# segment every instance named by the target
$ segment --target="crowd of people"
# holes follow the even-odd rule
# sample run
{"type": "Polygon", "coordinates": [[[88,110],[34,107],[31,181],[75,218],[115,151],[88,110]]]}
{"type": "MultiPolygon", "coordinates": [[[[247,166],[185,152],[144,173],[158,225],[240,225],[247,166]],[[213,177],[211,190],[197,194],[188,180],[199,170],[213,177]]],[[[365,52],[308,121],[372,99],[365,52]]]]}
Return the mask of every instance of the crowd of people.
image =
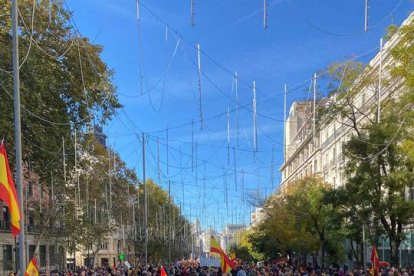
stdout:
{"type": "Polygon", "coordinates": [[[371,269],[364,270],[361,268],[350,269],[344,265],[339,267],[335,266],[329,266],[323,269],[318,266],[306,265],[308,266],[301,265],[295,266],[288,263],[261,262],[260,264],[246,263],[240,263],[228,273],[223,273],[220,267],[202,267],[199,262],[192,260],[181,260],[174,264],[161,266],[157,265],[145,267],[141,265],[137,266],[132,266],[119,263],[118,266],[90,268],[82,267],[72,270],[46,272],[41,270],[39,275],[52,276],[367,276],[371,275],[386,276],[414,276],[414,269],[404,268],[406,269],[400,269],[392,267],[383,268],[377,273],[373,273],[371,269]]]}

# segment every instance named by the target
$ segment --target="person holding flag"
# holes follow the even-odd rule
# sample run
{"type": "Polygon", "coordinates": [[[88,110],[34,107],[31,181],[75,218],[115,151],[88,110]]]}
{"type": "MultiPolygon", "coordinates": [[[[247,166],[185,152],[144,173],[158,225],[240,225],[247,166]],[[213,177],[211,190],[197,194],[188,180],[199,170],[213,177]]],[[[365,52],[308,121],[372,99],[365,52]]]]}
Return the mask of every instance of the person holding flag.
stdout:
{"type": "Polygon", "coordinates": [[[210,245],[210,249],[211,253],[215,253],[219,255],[220,257],[220,259],[221,269],[223,273],[228,273],[233,269],[235,268],[235,262],[228,257],[224,252],[219,245],[218,241],[212,236],[211,235],[210,245]]]}

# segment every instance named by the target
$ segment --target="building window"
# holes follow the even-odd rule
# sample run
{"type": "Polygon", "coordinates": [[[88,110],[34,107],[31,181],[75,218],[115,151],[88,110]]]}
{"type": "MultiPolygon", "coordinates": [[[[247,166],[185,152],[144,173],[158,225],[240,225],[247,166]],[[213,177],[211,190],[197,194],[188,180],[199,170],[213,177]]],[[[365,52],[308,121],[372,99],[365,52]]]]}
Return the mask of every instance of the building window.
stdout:
{"type": "Polygon", "coordinates": [[[3,206],[2,209],[2,218],[1,225],[1,229],[5,230],[9,230],[10,228],[10,217],[9,213],[8,208],[7,206],[3,206]]]}
{"type": "Polygon", "coordinates": [[[107,250],[108,248],[108,243],[106,242],[104,242],[100,244],[100,249],[103,250],[107,250]]]}
{"type": "Polygon", "coordinates": [[[46,266],[46,245],[40,245],[39,248],[40,262],[40,266],[42,267],[46,266]]]}
{"type": "Polygon", "coordinates": [[[361,106],[363,107],[365,103],[366,99],[365,97],[365,93],[362,93],[361,98],[361,106]]]}
{"type": "Polygon", "coordinates": [[[314,161],[314,169],[316,173],[318,170],[318,163],[316,158],[314,161]]]}
{"type": "Polygon", "coordinates": [[[12,253],[13,255],[12,249],[12,245],[3,245],[3,270],[5,271],[9,270],[13,270],[13,264],[12,253]]]}
{"type": "Polygon", "coordinates": [[[29,258],[27,259],[31,260],[35,253],[36,247],[36,245],[29,245],[29,258]]]}
{"type": "Polygon", "coordinates": [[[57,260],[56,256],[57,258],[56,250],[54,245],[49,245],[49,261],[50,265],[55,265],[57,264],[57,260]]]}

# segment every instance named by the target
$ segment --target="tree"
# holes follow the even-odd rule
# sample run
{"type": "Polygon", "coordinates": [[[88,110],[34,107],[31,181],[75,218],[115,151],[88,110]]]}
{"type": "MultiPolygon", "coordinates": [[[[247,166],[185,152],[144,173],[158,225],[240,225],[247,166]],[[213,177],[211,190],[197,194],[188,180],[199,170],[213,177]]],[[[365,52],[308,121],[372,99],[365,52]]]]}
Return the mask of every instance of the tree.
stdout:
{"type": "Polygon", "coordinates": [[[305,178],[289,184],[289,189],[286,189],[284,194],[278,194],[271,197],[266,204],[267,216],[254,230],[249,236],[249,240],[255,250],[264,254],[268,258],[275,258],[281,255],[288,255],[291,259],[296,255],[306,260],[306,256],[321,251],[322,263],[339,261],[342,249],[341,246],[341,237],[335,225],[335,221],[337,209],[331,204],[325,201],[325,194],[329,192],[330,188],[317,177],[305,177],[305,178]]]}
{"type": "Polygon", "coordinates": [[[352,138],[342,146],[347,160],[345,170],[347,181],[341,192],[345,193],[348,205],[353,206],[347,218],[358,217],[360,223],[365,223],[374,230],[373,241],[377,240],[380,233],[385,233],[389,239],[391,251],[391,264],[398,265],[399,259],[399,246],[404,237],[404,228],[410,224],[413,216],[414,206],[412,199],[408,197],[413,188],[414,174],[413,144],[414,94],[414,66],[412,62],[414,58],[414,24],[410,23],[399,30],[396,36],[388,36],[390,40],[400,38],[392,48],[390,59],[385,59],[387,65],[382,76],[381,93],[387,92],[389,96],[381,103],[380,120],[376,115],[377,111],[375,103],[370,105],[358,103],[358,96],[365,91],[378,91],[378,68],[367,67],[363,73],[352,85],[339,88],[338,100],[332,110],[335,110],[333,117],[337,114],[341,115],[345,124],[353,130],[352,138]]]}
{"type": "MultiPolygon", "coordinates": [[[[22,29],[19,33],[19,49],[21,54],[20,63],[20,76],[22,115],[22,127],[23,159],[26,166],[30,166],[41,178],[43,182],[50,184],[51,174],[55,176],[55,185],[63,187],[62,144],[62,139],[66,140],[66,152],[73,152],[73,146],[71,134],[76,129],[79,135],[82,130],[88,132],[93,122],[105,123],[121,106],[118,100],[115,88],[111,81],[113,73],[101,59],[102,47],[94,44],[80,34],[72,21],[71,13],[64,6],[62,1],[53,1],[51,9],[51,17],[49,22],[48,3],[43,1],[39,4],[34,0],[20,0],[19,5],[19,25],[22,29]]],[[[7,0],[0,0],[1,13],[0,26],[0,137],[5,137],[10,149],[11,164],[14,164],[13,111],[12,53],[11,26],[11,2],[7,0]]],[[[66,160],[68,172],[73,166],[73,154],[68,154],[66,160]]]]}
{"type": "Polygon", "coordinates": [[[341,259],[342,243],[342,237],[338,233],[335,221],[337,214],[337,208],[325,200],[325,195],[330,191],[331,187],[319,178],[314,176],[310,176],[302,179],[292,184],[292,192],[286,196],[287,207],[291,213],[297,216],[301,216],[298,222],[305,231],[311,233],[317,242],[318,250],[320,250],[322,264],[324,267],[327,261],[333,262],[337,262],[341,259]]]}
{"type": "MultiPolygon", "coordinates": [[[[191,247],[190,223],[185,218],[180,209],[169,196],[167,192],[151,179],[146,180],[148,200],[148,258],[150,262],[155,263],[164,262],[170,259],[173,260],[190,253],[191,247]]],[[[143,226],[144,216],[144,185],[140,182],[137,193],[137,202],[135,214],[135,220],[138,230],[134,237],[136,252],[139,252],[141,260],[143,261],[144,253],[145,230],[143,226]]]]}

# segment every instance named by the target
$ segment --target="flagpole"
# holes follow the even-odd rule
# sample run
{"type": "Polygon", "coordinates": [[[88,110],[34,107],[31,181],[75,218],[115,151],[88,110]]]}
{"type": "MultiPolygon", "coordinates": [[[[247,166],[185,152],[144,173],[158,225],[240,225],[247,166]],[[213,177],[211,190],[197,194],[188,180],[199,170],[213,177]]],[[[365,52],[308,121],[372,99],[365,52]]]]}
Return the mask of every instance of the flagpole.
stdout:
{"type": "Polygon", "coordinates": [[[20,103],[19,66],[18,37],[18,5],[17,0],[12,0],[12,33],[13,55],[13,69],[14,91],[14,114],[15,136],[15,147],[16,155],[15,153],[16,165],[16,184],[18,189],[19,207],[21,212],[19,242],[19,253],[20,275],[23,276],[26,267],[25,248],[25,220],[23,206],[23,189],[22,160],[21,137],[21,126],[20,103]]]}

